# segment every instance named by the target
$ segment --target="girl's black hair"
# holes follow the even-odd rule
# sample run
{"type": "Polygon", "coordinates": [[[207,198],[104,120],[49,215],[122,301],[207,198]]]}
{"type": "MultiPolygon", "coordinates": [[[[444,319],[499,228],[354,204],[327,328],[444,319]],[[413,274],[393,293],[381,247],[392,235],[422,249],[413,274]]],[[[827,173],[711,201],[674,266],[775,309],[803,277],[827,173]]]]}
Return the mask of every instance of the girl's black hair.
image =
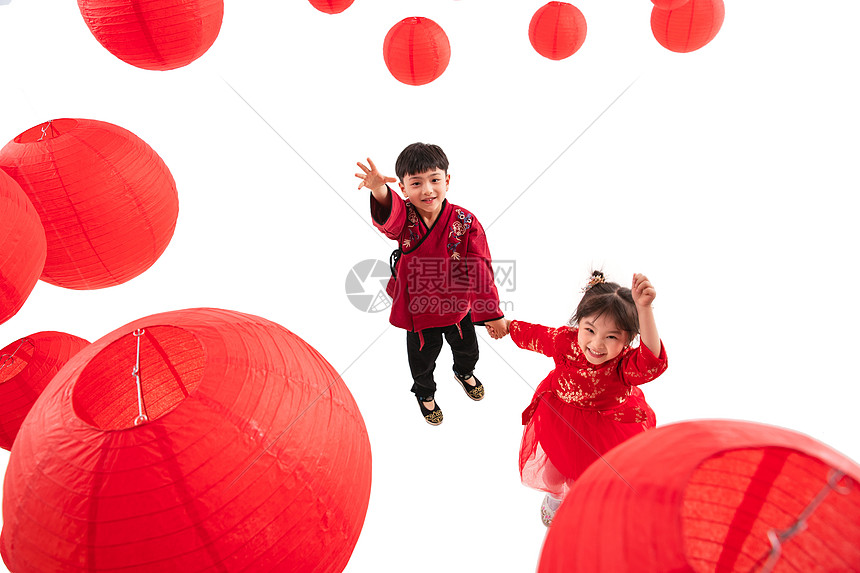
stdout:
{"type": "Polygon", "coordinates": [[[585,292],[570,320],[570,325],[576,327],[583,320],[588,317],[598,317],[604,315],[613,320],[622,331],[629,333],[628,344],[639,332],[639,324],[638,315],[630,288],[622,287],[618,284],[613,282],[606,282],[603,273],[599,271],[593,271],[585,292]]]}

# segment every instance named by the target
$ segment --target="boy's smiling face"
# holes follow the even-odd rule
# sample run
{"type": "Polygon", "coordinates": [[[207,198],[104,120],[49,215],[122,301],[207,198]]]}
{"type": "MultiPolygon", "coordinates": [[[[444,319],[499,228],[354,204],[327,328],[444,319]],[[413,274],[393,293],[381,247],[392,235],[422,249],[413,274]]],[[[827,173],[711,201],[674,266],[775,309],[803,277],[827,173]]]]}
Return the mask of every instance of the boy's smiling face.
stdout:
{"type": "Polygon", "coordinates": [[[407,174],[399,184],[404,196],[417,210],[427,224],[431,225],[439,214],[449,186],[450,175],[440,169],[432,169],[418,174],[407,174]]]}

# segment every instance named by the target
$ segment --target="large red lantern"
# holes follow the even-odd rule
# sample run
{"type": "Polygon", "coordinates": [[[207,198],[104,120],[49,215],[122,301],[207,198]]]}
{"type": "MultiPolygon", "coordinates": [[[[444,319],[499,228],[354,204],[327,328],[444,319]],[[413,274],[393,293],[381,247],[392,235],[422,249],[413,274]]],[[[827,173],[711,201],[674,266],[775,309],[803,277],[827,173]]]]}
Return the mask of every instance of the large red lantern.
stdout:
{"type": "Polygon", "coordinates": [[[337,14],[343,12],[353,4],[354,0],[309,0],[312,5],[319,11],[330,14],[337,14]]]}
{"type": "Polygon", "coordinates": [[[802,571],[808,573],[857,570],[860,565],[860,465],[823,444],[796,432],[755,423],[725,420],[707,420],[673,424],[643,433],[618,446],[588,468],[574,484],[551,524],[542,552],[538,573],[581,571],[709,573],[802,571]]]}
{"type": "Polygon", "coordinates": [[[586,21],[580,10],[571,4],[563,2],[549,2],[534,13],[529,26],[529,38],[533,47],[540,55],[553,60],[560,60],[571,56],[583,45],[587,30],[586,21]]]}
{"type": "Polygon", "coordinates": [[[21,424],[40,394],[65,363],[90,342],[79,337],[61,332],[48,331],[36,333],[11,343],[0,351],[0,448],[10,450],[21,424]]]}
{"type": "Polygon", "coordinates": [[[119,59],[137,67],[150,70],[169,70],[184,66],[202,56],[214,42],[220,30],[224,9],[223,0],[78,0],[79,9],[88,27],[99,43],[119,59]]]}
{"type": "Polygon", "coordinates": [[[0,324],[4,323],[18,312],[32,291],[42,272],[46,256],[46,244],[45,233],[39,215],[17,182],[0,169],[0,324]]]}
{"type": "Polygon", "coordinates": [[[19,183],[40,216],[47,240],[47,255],[41,279],[58,286],[76,289],[92,289],[118,285],[139,275],[153,264],[166,248],[173,234],[178,214],[178,198],[173,178],[164,162],[144,141],[125,129],[105,122],[83,119],[58,119],[34,127],[22,133],[0,150],[0,167],[19,183]]]}
{"type": "Polygon", "coordinates": [[[289,330],[262,318],[219,309],[193,309],[153,315],[126,325],[81,350],[48,385],[21,426],[10,456],[3,490],[3,526],[0,549],[10,570],[18,572],[94,572],[289,571],[298,573],[343,571],[358,538],[368,506],[371,481],[371,453],[365,425],[353,398],[340,376],[318,352],[289,330]]]}
{"type": "Polygon", "coordinates": [[[383,46],[383,54],[386,65],[393,76],[402,83],[415,86],[429,83],[438,78],[447,68],[450,58],[450,43],[443,29],[431,19],[420,17],[411,17],[404,19],[393,26],[386,35],[383,46]]]}
{"type": "Polygon", "coordinates": [[[672,51],[683,53],[694,51],[708,44],[718,33],[724,20],[725,10],[723,0],[689,0],[678,8],[666,10],[655,6],[652,10],[651,21],[651,26],[654,37],[662,46],[672,51]]]}

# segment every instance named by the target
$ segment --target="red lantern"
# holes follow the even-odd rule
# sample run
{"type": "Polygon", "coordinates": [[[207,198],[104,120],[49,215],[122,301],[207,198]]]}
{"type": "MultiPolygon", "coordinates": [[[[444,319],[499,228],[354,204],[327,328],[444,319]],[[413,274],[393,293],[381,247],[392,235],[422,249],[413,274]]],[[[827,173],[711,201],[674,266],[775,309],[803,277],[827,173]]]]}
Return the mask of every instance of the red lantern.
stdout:
{"type": "Polygon", "coordinates": [[[316,350],[285,328],[261,318],[219,309],[193,309],[153,315],[126,325],[81,350],[43,392],[22,425],[11,452],[3,492],[3,525],[0,548],[9,569],[20,573],[35,572],[107,571],[140,572],[241,571],[342,572],[358,539],[368,505],[371,481],[371,453],[365,425],[353,398],[340,376],[316,350]]]}
{"type": "Polygon", "coordinates": [[[429,83],[438,78],[446,69],[450,59],[450,46],[448,38],[443,29],[430,18],[410,17],[399,22],[391,28],[384,39],[383,52],[385,63],[392,75],[401,82],[410,85],[421,85],[429,83]]]}
{"type": "Polygon", "coordinates": [[[319,11],[330,14],[337,14],[343,12],[353,4],[354,0],[309,0],[312,5],[319,11]]]}
{"type": "Polygon", "coordinates": [[[45,233],[37,212],[17,182],[0,169],[0,324],[5,322],[19,311],[33,289],[43,269],[46,256],[46,244],[45,233]]]}
{"type": "Polygon", "coordinates": [[[651,0],[655,7],[665,10],[673,10],[680,7],[688,2],[690,0],[651,0]]]}
{"type": "Polygon", "coordinates": [[[146,143],[127,130],[105,122],[82,119],[58,119],[29,129],[7,144],[0,152],[0,166],[19,183],[39,213],[47,240],[47,255],[41,279],[58,286],[76,289],[92,289],[118,285],[142,273],[152,265],[166,248],[173,234],[178,214],[178,199],[173,178],[164,162],[146,143]]]}
{"type": "Polygon", "coordinates": [[[78,0],[79,9],[88,27],[99,43],[119,59],[137,67],[150,70],[169,70],[184,66],[202,56],[214,42],[220,30],[223,16],[223,0],[78,0]]]}
{"type": "Polygon", "coordinates": [[[12,343],[0,351],[0,448],[10,450],[22,422],[40,394],[65,363],[90,342],[76,336],[60,332],[49,331],[36,333],[12,343]]]}
{"type": "Polygon", "coordinates": [[[652,10],[651,21],[651,26],[654,37],[662,46],[672,51],[684,53],[694,51],[708,44],[718,33],[724,20],[725,12],[723,0],[689,0],[676,9],[664,10],[655,6],[652,10]]]}
{"type": "Polygon", "coordinates": [[[815,572],[856,570],[860,562],[860,465],[808,436],[775,427],[749,422],[712,420],[677,423],[643,433],[616,447],[586,470],[570,491],[552,522],[543,548],[538,573],[570,571],[703,572],[794,571],[815,572]]]}
{"type": "Polygon", "coordinates": [[[540,55],[553,60],[559,60],[569,57],[581,47],[585,40],[587,28],[585,18],[579,9],[569,3],[561,2],[549,2],[534,13],[529,26],[529,38],[533,47],[540,55]]]}

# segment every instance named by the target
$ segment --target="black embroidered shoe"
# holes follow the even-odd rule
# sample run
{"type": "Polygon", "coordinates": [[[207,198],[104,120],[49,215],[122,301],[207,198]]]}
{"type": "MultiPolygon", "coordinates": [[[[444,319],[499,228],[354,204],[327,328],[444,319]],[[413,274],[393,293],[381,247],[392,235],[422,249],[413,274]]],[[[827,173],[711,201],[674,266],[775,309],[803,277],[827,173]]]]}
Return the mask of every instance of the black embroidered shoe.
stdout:
{"type": "Polygon", "coordinates": [[[471,374],[464,376],[460,375],[455,369],[454,374],[456,379],[470,398],[475,401],[481,401],[484,397],[484,388],[480,381],[476,377],[471,374]],[[471,379],[476,384],[472,385],[467,381],[471,379]]]}
{"type": "Polygon", "coordinates": [[[433,396],[429,397],[424,397],[415,395],[416,396],[421,412],[428,424],[435,426],[437,426],[441,424],[443,420],[443,414],[433,396]],[[425,402],[434,401],[434,407],[432,410],[427,408],[424,403],[425,402]]]}

